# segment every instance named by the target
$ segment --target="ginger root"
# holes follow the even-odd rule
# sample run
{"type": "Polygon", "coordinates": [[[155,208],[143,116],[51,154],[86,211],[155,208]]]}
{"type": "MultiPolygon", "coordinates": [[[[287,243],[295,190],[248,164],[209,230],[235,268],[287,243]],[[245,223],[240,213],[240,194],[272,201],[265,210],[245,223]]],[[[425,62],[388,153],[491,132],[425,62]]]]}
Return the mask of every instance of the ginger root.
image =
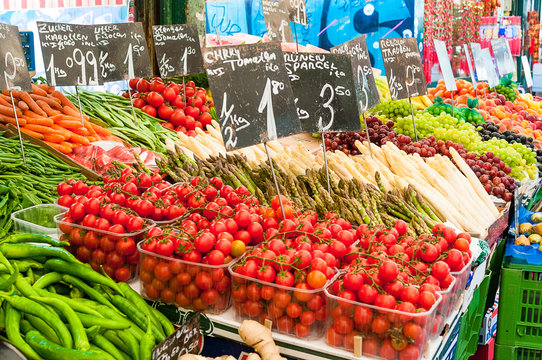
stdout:
{"type": "Polygon", "coordinates": [[[271,331],[267,328],[254,320],[244,320],[241,324],[238,330],[241,339],[249,346],[253,347],[257,353],[261,356],[262,360],[285,360],[280,354],[279,348],[276,345],[273,340],[271,331]]]}

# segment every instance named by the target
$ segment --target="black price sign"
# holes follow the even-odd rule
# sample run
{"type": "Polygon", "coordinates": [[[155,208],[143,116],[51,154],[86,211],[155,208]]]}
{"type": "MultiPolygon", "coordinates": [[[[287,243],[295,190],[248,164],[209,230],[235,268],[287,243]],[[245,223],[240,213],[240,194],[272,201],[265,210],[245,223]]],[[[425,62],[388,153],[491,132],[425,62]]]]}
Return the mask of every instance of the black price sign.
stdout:
{"type": "Polygon", "coordinates": [[[298,96],[295,100],[303,132],[360,131],[360,123],[350,56],[337,54],[289,53],[284,53],[285,64],[287,69],[293,91],[298,96]]]}
{"type": "Polygon", "coordinates": [[[185,24],[183,25],[159,25],[153,26],[153,34],[155,49],[161,76],[164,78],[175,76],[183,76],[191,74],[198,74],[204,72],[199,38],[196,24],[185,24]]]}
{"type": "Polygon", "coordinates": [[[32,87],[19,33],[18,27],[0,23],[0,90],[32,91],[32,87]]]}
{"type": "Polygon", "coordinates": [[[282,1],[286,1],[288,6],[289,12],[290,21],[303,25],[307,26],[307,17],[306,0],[280,0],[282,1]]]}
{"type": "Polygon", "coordinates": [[[396,100],[419,96],[428,94],[420,56],[415,38],[394,38],[392,39],[381,39],[379,40],[388,83],[390,90],[392,99],[396,100]]]}
{"type": "Polygon", "coordinates": [[[272,0],[262,0],[262,6],[268,34],[270,41],[289,42],[293,42],[293,35],[290,27],[289,12],[287,5],[284,1],[272,0]]]}
{"type": "Polygon", "coordinates": [[[200,313],[195,313],[182,326],[155,347],[152,352],[151,357],[152,360],[176,360],[184,354],[197,353],[200,335],[200,313]]]}
{"type": "Polygon", "coordinates": [[[145,77],[152,76],[152,71],[144,31],[141,23],[119,23],[115,24],[96,25],[92,27],[96,41],[99,47],[107,55],[108,62],[112,66],[102,67],[102,75],[104,82],[108,82],[126,80],[138,77],[145,77]]]}
{"type": "Polygon", "coordinates": [[[44,22],[37,22],[37,23],[46,75],[49,84],[53,86],[73,86],[97,85],[102,82],[100,81],[100,59],[95,53],[97,49],[93,28],[92,26],[44,22]]]}
{"type": "Polygon", "coordinates": [[[279,43],[264,43],[236,46],[227,46],[203,49],[203,58],[216,106],[219,111],[220,126],[225,145],[228,151],[258,144],[267,141],[299,133],[301,129],[296,113],[293,95],[285,68],[281,49],[279,43]]]}
{"type": "Polygon", "coordinates": [[[375,81],[373,73],[369,54],[366,42],[366,34],[350,41],[334,47],[330,49],[332,53],[341,54],[347,54],[351,56],[352,66],[357,97],[359,112],[362,114],[369,110],[380,103],[380,96],[375,81]]]}

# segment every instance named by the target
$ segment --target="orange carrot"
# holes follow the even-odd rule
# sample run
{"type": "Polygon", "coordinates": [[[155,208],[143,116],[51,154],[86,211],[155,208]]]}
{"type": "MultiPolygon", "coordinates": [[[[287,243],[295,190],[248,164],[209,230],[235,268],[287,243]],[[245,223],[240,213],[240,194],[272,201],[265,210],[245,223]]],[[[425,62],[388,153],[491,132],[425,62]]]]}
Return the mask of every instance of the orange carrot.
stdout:
{"type": "Polygon", "coordinates": [[[89,131],[86,127],[82,127],[82,126],[72,131],[79,135],[84,136],[89,136],[90,132],[89,131]]]}
{"type": "Polygon", "coordinates": [[[64,138],[64,140],[69,140],[71,136],[72,132],[56,124],[55,124],[51,126],[55,131],[56,129],[56,133],[62,135],[64,138]]]}
{"type": "Polygon", "coordinates": [[[80,121],[66,120],[60,120],[62,121],[57,121],[56,124],[60,126],[70,130],[74,130],[78,128],[82,125],[80,121]]]}
{"type": "Polygon", "coordinates": [[[44,139],[44,135],[38,132],[33,131],[28,129],[24,127],[21,127],[20,130],[24,133],[40,140],[42,140],[44,139]]]}
{"type": "Polygon", "coordinates": [[[53,97],[49,96],[42,96],[34,94],[30,94],[31,98],[35,100],[35,101],[40,100],[46,103],[51,107],[58,110],[62,110],[63,109],[61,104],[59,100],[53,97]]]}
{"type": "MultiPolygon", "coordinates": [[[[4,115],[0,115],[0,122],[2,122],[12,124],[16,126],[17,125],[17,121],[15,118],[4,115]]],[[[20,117],[18,118],[19,124],[19,126],[23,126],[26,125],[26,120],[20,117]]]]}
{"type": "Polygon", "coordinates": [[[16,96],[22,100],[28,105],[31,110],[37,114],[42,116],[47,117],[47,115],[36,103],[29,94],[30,93],[19,91],[12,91],[13,95],[16,96]]]}
{"type": "MultiPolygon", "coordinates": [[[[11,98],[10,100],[9,96],[7,100],[2,97],[0,97],[0,105],[1,105],[12,108],[12,107],[11,98]]],[[[17,101],[18,100],[14,99],[16,105],[17,105],[17,101]]]]}
{"type": "Polygon", "coordinates": [[[72,148],[65,142],[59,143],[59,144],[47,141],[44,142],[56,150],[62,153],[67,154],[71,153],[72,152],[72,148]]]}
{"type": "Polygon", "coordinates": [[[82,136],[73,133],[70,138],[70,142],[75,143],[77,143],[85,145],[89,145],[89,143],[90,143],[88,139],[82,136]]]}
{"type": "MultiPolygon", "coordinates": [[[[69,107],[64,107],[63,111],[66,115],[78,118],[80,119],[81,115],[81,113],[77,110],[75,110],[69,107]]],[[[90,118],[87,115],[83,114],[83,118],[87,120],[90,118]]]]}
{"type": "Polygon", "coordinates": [[[60,114],[60,111],[52,109],[47,103],[39,99],[35,101],[43,110],[48,116],[52,116],[60,114]]]}
{"type": "MultiPolygon", "coordinates": [[[[96,124],[88,122],[88,125],[100,136],[107,137],[111,136],[111,132],[107,129],[100,126],[96,124]]],[[[87,122],[85,122],[85,125],[87,125],[87,122]]]]}
{"type": "MultiPolygon", "coordinates": [[[[15,114],[12,107],[11,106],[7,107],[9,106],[0,105],[0,114],[9,116],[14,117],[14,113],[15,114]]],[[[22,116],[22,112],[21,110],[16,108],[16,112],[17,116],[22,116]]]]}
{"type": "Polygon", "coordinates": [[[57,90],[54,90],[51,95],[56,98],[60,100],[63,107],[69,107],[77,111],[77,109],[73,103],[63,94],[57,90]]]}
{"type": "Polygon", "coordinates": [[[88,131],[88,135],[92,135],[93,136],[98,137],[98,135],[95,130],[92,126],[90,122],[86,120],[84,122],[84,128],[88,131]]]}
{"type": "Polygon", "coordinates": [[[32,92],[35,94],[43,96],[47,97],[45,96],[49,95],[47,93],[47,91],[43,90],[43,89],[36,85],[32,85],[32,92]]]}
{"type": "Polygon", "coordinates": [[[18,101],[17,105],[23,112],[29,110],[29,109],[28,105],[23,101],[22,100],[18,101]]]}
{"type": "Polygon", "coordinates": [[[56,130],[51,127],[33,124],[27,124],[25,127],[30,130],[38,132],[44,134],[55,134],[57,133],[56,130]]]}
{"type": "Polygon", "coordinates": [[[97,137],[93,136],[87,136],[87,138],[91,143],[96,141],[101,140],[97,137]]]}
{"type": "Polygon", "coordinates": [[[52,86],[47,85],[49,84],[37,84],[34,86],[36,86],[47,92],[49,94],[51,94],[56,89],[52,86]]]}
{"type": "Polygon", "coordinates": [[[44,136],[44,140],[47,141],[55,143],[60,143],[64,141],[65,140],[63,136],[59,134],[45,134],[44,136]]]}
{"type": "Polygon", "coordinates": [[[51,127],[54,123],[52,119],[42,117],[41,118],[35,117],[28,117],[24,116],[22,117],[26,120],[27,124],[42,125],[40,126],[51,127]]]}

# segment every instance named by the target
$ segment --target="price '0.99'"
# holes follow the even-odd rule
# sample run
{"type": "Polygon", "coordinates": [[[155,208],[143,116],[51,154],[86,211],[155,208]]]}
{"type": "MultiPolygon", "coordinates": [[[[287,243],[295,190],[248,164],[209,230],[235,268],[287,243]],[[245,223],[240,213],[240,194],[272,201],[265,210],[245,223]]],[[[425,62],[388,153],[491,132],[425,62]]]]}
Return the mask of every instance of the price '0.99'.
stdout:
{"type": "MultiPolygon", "coordinates": [[[[85,54],[79,49],[74,49],[71,57],[67,57],[65,61],[66,65],[70,68],[77,66],[80,66],[80,76],[77,77],[77,85],[85,86],[88,85],[98,85],[98,62],[93,52],[88,50],[85,54]],[[86,71],[87,63],[92,69],[92,75],[87,76],[87,69],[86,71]]],[[[56,86],[56,75],[59,70],[55,66],[55,59],[54,54],[52,54],[48,65],[46,71],[50,73],[51,85],[56,86]]]]}

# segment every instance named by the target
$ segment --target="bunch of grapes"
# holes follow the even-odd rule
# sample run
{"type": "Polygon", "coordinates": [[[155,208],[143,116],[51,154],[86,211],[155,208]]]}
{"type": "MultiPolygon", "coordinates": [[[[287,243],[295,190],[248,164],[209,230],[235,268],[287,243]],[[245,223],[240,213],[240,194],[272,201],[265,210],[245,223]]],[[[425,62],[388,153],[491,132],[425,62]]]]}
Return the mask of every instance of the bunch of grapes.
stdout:
{"type": "MultiPolygon", "coordinates": [[[[387,119],[395,121],[398,118],[402,117],[411,116],[412,113],[410,103],[406,100],[399,100],[383,99],[381,103],[373,108],[370,113],[376,114],[387,119]]],[[[413,109],[415,115],[418,112],[414,106],[413,109]]]]}
{"type": "MultiPolygon", "coordinates": [[[[492,138],[485,142],[474,126],[463,121],[458,121],[450,115],[443,113],[436,117],[426,112],[416,114],[415,119],[418,138],[428,137],[432,135],[438,140],[449,141],[462,144],[466,150],[481,155],[491,152],[502,160],[505,164],[511,168],[511,175],[514,179],[523,180],[527,176],[534,180],[538,171],[536,164],[536,154],[528,147],[518,142],[511,144],[503,139],[492,138]]],[[[398,134],[403,134],[414,138],[414,129],[411,116],[404,118],[399,118],[394,129],[398,134]]]]}
{"type": "Polygon", "coordinates": [[[531,149],[534,149],[533,138],[521,135],[509,130],[503,132],[499,132],[499,127],[492,123],[485,123],[477,127],[477,130],[481,136],[483,140],[489,140],[492,138],[507,140],[506,141],[511,144],[517,143],[522,144],[531,149]]]}
{"type": "Polygon", "coordinates": [[[504,95],[507,100],[512,102],[515,101],[515,100],[517,96],[514,89],[510,86],[502,85],[504,84],[500,84],[496,86],[494,90],[498,93],[502,95],[504,95]]]}

